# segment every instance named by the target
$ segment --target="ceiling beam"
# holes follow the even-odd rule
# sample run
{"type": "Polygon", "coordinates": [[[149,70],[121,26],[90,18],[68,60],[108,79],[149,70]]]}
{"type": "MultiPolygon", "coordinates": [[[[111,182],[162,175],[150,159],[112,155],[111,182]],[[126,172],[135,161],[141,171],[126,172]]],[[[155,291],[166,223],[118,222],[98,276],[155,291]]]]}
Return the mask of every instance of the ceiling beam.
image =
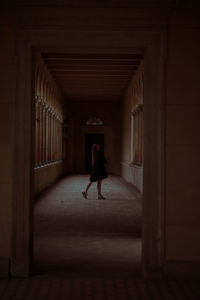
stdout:
{"type": "Polygon", "coordinates": [[[60,66],[67,66],[65,67],[72,66],[95,66],[93,67],[102,66],[137,66],[140,64],[140,60],[122,60],[124,61],[118,60],[75,60],[71,61],[67,60],[58,60],[54,59],[56,60],[45,60],[47,65],[50,67],[60,66]]]}
{"type": "Polygon", "coordinates": [[[55,73],[58,72],[62,72],[79,71],[87,71],[85,72],[92,71],[129,71],[135,71],[137,68],[137,66],[115,66],[117,65],[109,66],[101,66],[103,65],[95,66],[63,66],[65,65],[56,66],[56,65],[52,67],[50,64],[49,69],[49,70],[55,73]]]}
{"type": "Polygon", "coordinates": [[[101,60],[103,59],[107,61],[110,60],[126,60],[137,59],[141,60],[143,57],[143,55],[139,54],[94,54],[96,53],[88,54],[80,54],[70,53],[72,54],[64,53],[52,53],[54,54],[48,53],[42,53],[42,56],[44,60],[49,60],[54,59],[58,60],[60,59],[75,60],[79,59],[77,60],[101,60]]]}
{"type": "Polygon", "coordinates": [[[95,77],[96,78],[104,78],[108,77],[108,78],[110,77],[111,79],[116,78],[131,78],[131,75],[135,75],[133,74],[90,74],[86,75],[82,74],[82,76],[79,72],[79,74],[75,74],[71,73],[72,74],[65,74],[61,75],[57,74],[53,74],[55,78],[59,79],[59,78],[61,79],[63,78],[67,79],[67,78],[69,79],[73,77],[74,78],[78,80],[80,79],[78,78],[84,78],[90,80],[90,79],[95,77]]]}

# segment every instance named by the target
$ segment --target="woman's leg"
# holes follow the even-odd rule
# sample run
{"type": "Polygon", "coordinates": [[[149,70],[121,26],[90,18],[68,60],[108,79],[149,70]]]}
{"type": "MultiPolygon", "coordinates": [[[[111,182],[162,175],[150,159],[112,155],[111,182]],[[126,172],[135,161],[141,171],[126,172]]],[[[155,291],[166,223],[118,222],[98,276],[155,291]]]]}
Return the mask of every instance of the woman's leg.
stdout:
{"type": "Polygon", "coordinates": [[[87,186],[86,188],[86,192],[85,190],[86,194],[87,194],[88,191],[93,182],[90,181],[87,186]]]}
{"type": "Polygon", "coordinates": [[[101,188],[102,180],[98,180],[97,184],[98,198],[99,199],[106,199],[102,196],[101,192],[101,188]]]}
{"type": "Polygon", "coordinates": [[[87,194],[88,190],[92,184],[92,182],[90,181],[87,186],[85,192],[82,192],[83,197],[86,199],[87,199],[87,194]]]}
{"type": "Polygon", "coordinates": [[[98,197],[102,196],[101,195],[101,186],[102,180],[98,180],[97,183],[97,187],[98,197]]]}

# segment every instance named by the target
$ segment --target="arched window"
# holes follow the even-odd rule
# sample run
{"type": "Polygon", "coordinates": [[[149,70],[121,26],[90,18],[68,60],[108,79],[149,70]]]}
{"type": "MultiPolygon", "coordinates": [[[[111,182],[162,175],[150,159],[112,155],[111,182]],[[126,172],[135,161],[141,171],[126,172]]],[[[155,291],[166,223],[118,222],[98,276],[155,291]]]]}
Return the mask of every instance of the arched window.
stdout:
{"type": "Polygon", "coordinates": [[[101,118],[97,117],[91,117],[87,120],[86,124],[89,125],[95,126],[99,125],[103,125],[103,120],[102,122],[101,118]]]}

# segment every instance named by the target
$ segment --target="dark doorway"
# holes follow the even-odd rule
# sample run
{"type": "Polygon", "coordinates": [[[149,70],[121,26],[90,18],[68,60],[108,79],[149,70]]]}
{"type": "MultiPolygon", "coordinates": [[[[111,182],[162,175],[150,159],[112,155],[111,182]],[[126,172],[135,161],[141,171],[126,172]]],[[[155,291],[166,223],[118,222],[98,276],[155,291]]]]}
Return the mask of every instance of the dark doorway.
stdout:
{"type": "Polygon", "coordinates": [[[86,134],[85,137],[85,172],[88,173],[91,171],[91,153],[92,145],[95,144],[100,144],[102,151],[104,148],[104,134],[86,134]]]}

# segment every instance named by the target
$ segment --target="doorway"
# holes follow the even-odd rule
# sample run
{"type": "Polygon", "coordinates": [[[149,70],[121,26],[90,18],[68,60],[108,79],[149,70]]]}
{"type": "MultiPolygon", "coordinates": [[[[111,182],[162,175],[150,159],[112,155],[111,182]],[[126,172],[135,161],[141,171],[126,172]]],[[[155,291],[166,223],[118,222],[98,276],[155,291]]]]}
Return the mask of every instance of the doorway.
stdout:
{"type": "MultiPolygon", "coordinates": [[[[164,102],[164,90],[163,86],[164,78],[164,56],[163,37],[159,31],[157,35],[150,32],[141,35],[141,32],[135,32],[133,37],[133,33],[115,32],[112,33],[111,45],[108,38],[106,48],[113,53],[124,52],[133,53],[136,46],[140,49],[146,49],[145,56],[145,95],[148,95],[148,99],[145,98],[144,123],[145,136],[144,141],[144,164],[143,233],[142,249],[144,272],[147,269],[161,268],[163,264],[164,238],[163,222],[164,218],[164,131],[165,112],[163,108],[164,102]],[[123,49],[118,47],[119,42],[123,45],[123,49]]],[[[19,32],[19,36],[17,46],[18,59],[17,70],[19,84],[17,85],[16,94],[15,129],[16,129],[15,152],[15,170],[14,183],[13,212],[14,216],[13,221],[13,230],[11,267],[13,276],[27,276],[30,272],[32,241],[33,230],[32,229],[33,222],[32,218],[33,194],[33,144],[32,134],[33,132],[33,116],[32,111],[33,103],[33,99],[31,91],[32,84],[31,80],[32,52],[33,47],[55,47],[57,44],[62,49],[78,52],[82,48],[77,46],[76,41],[82,41],[77,32],[76,37],[72,40],[69,31],[63,30],[54,34],[49,30],[49,35],[35,30],[34,33],[28,33],[30,38],[26,39],[26,32],[19,32]],[[27,153],[22,157],[21,153],[27,153]]],[[[90,42],[95,39],[100,44],[96,46],[100,51],[105,52],[101,45],[106,45],[103,41],[104,35],[97,38],[97,32],[86,32],[85,34],[90,42]]],[[[88,44],[86,49],[89,54],[94,50],[93,45],[88,44]]]]}
{"type": "Polygon", "coordinates": [[[89,173],[91,170],[91,153],[92,145],[95,144],[99,144],[102,150],[104,149],[104,134],[86,134],[85,137],[85,173],[89,173]]]}

